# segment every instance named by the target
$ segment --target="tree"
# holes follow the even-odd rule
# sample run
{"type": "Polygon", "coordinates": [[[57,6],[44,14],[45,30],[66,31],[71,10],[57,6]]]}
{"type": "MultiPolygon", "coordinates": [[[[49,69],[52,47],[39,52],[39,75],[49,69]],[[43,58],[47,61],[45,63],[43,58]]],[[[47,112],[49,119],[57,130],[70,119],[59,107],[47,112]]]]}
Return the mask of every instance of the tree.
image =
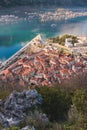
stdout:
{"type": "Polygon", "coordinates": [[[43,112],[45,112],[51,120],[63,120],[67,118],[67,113],[70,107],[71,103],[71,98],[69,94],[62,90],[59,89],[61,88],[54,88],[56,87],[50,88],[45,86],[40,88],[39,87],[39,92],[40,92],[43,98],[43,102],[42,107],[43,112]]]}
{"type": "Polygon", "coordinates": [[[80,126],[78,127],[83,129],[86,130],[87,130],[87,89],[79,89],[81,90],[76,90],[74,94],[73,101],[73,103],[75,106],[79,115],[78,119],[76,121],[76,125],[80,126]]]}
{"type": "Polygon", "coordinates": [[[87,90],[85,89],[79,89],[81,90],[76,90],[74,94],[73,100],[73,104],[75,104],[77,111],[83,115],[87,115],[87,90]]]}

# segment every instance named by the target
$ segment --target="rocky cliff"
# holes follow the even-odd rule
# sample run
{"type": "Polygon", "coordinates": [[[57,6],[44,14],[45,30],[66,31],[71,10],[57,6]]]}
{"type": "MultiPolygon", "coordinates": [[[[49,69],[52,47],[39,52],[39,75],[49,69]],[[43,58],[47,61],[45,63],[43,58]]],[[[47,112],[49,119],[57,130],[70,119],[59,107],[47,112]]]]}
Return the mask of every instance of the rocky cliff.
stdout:
{"type": "MultiPolygon", "coordinates": [[[[42,102],[42,98],[40,94],[34,89],[35,90],[25,90],[22,92],[17,92],[15,91],[8,96],[5,100],[6,101],[2,101],[0,98],[0,122],[3,126],[4,127],[16,126],[20,124],[20,122],[24,122],[24,121],[27,115],[29,118],[31,118],[30,114],[29,117],[28,114],[28,113],[32,113],[31,112],[36,110],[37,106],[41,104],[42,102]]],[[[42,116],[44,114],[40,114],[42,118],[42,116]]],[[[48,122],[48,120],[46,117],[45,120],[46,118],[48,122]]]]}
{"type": "Polygon", "coordinates": [[[86,6],[87,4],[87,0],[77,0],[79,1],[73,0],[51,0],[53,1],[49,0],[19,0],[21,1],[15,0],[3,0],[1,1],[0,2],[0,6],[10,6],[23,5],[40,5],[38,4],[42,5],[46,5],[44,6],[48,5],[52,5],[55,4],[53,5],[64,6],[86,6]]]}

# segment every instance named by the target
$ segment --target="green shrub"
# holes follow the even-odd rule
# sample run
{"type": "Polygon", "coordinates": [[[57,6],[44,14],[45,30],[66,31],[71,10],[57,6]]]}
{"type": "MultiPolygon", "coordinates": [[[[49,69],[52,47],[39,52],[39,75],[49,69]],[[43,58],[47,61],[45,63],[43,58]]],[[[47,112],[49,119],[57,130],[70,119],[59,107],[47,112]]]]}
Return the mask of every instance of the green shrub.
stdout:
{"type": "Polygon", "coordinates": [[[55,88],[44,87],[46,86],[39,88],[39,92],[40,92],[43,98],[43,103],[41,107],[44,113],[46,113],[51,120],[62,120],[67,118],[67,113],[70,107],[71,103],[71,98],[69,94],[62,90],[59,90],[61,89],[54,87],[55,88]]]}
{"type": "Polygon", "coordinates": [[[28,120],[30,125],[35,127],[36,130],[45,130],[50,127],[50,122],[49,124],[45,122],[40,119],[33,119],[35,118],[31,119],[28,120]]]}
{"type": "Polygon", "coordinates": [[[9,130],[20,130],[20,128],[18,127],[13,126],[11,127],[6,129],[9,130]]]}
{"type": "Polygon", "coordinates": [[[20,124],[20,128],[22,128],[26,126],[34,126],[36,130],[45,130],[49,128],[50,128],[50,122],[45,120],[43,120],[45,119],[40,116],[43,114],[38,111],[36,109],[34,112],[27,114],[27,118],[26,116],[25,120],[21,126],[20,124]]]}
{"type": "Polygon", "coordinates": [[[67,38],[71,38],[72,40],[72,44],[79,42],[78,41],[77,37],[72,35],[66,34],[60,37],[58,36],[53,38],[49,38],[51,39],[53,43],[58,43],[62,45],[64,45],[66,37],[67,38]]]}
{"type": "Polygon", "coordinates": [[[3,128],[2,124],[0,122],[0,130],[3,128]]]}
{"type": "Polygon", "coordinates": [[[2,100],[6,99],[7,95],[8,97],[11,92],[8,90],[4,90],[0,92],[0,99],[4,99],[2,100]]]}
{"type": "Polygon", "coordinates": [[[81,90],[76,90],[74,94],[73,100],[73,104],[75,104],[77,111],[83,115],[87,114],[87,90],[85,89],[79,89],[81,90]]]}
{"type": "Polygon", "coordinates": [[[81,90],[76,90],[74,94],[73,101],[73,103],[75,106],[79,115],[78,120],[76,120],[76,125],[80,128],[85,129],[83,130],[87,130],[87,89],[79,89],[81,90]]]}

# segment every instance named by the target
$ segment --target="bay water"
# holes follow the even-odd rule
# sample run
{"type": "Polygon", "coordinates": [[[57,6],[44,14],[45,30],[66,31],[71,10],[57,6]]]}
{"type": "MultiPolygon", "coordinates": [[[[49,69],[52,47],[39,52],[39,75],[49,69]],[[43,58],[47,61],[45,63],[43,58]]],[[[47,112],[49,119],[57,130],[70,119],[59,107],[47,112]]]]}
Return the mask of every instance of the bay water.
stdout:
{"type": "Polygon", "coordinates": [[[5,8],[1,8],[0,11],[0,60],[4,60],[7,59],[20,49],[25,44],[37,35],[39,34],[43,34],[45,38],[53,37],[56,36],[64,34],[84,35],[87,35],[87,17],[85,16],[86,17],[72,18],[74,19],[56,21],[54,20],[50,21],[42,22],[38,16],[40,11],[42,13],[49,10],[53,11],[54,9],[53,10],[51,9],[45,10],[47,9],[35,9],[37,10],[27,7],[20,7],[22,8],[17,7],[15,8],[11,8],[9,9],[5,8]]]}

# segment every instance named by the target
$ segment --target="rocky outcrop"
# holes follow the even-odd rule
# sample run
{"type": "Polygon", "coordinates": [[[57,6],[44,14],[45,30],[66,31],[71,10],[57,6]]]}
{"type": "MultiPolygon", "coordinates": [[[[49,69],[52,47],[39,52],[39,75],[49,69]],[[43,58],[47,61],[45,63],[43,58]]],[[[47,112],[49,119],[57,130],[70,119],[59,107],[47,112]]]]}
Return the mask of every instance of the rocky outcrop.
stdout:
{"type": "Polygon", "coordinates": [[[22,130],[35,130],[35,128],[33,127],[27,126],[21,129],[22,130]]]}
{"type": "Polygon", "coordinates": [[[4,127],[15,126],[19,125],[20,122],[24,121],[28,112],[34,110],[39,105],[42,103],[42,98],[40,94],[35,90],[27,90],[29,91],[23,90],[25,91],[21,92],[20,93],[15,91],[12,93],[10,95],[5,101],[0,100],[0,122],[3,126],[4,127]]]}

